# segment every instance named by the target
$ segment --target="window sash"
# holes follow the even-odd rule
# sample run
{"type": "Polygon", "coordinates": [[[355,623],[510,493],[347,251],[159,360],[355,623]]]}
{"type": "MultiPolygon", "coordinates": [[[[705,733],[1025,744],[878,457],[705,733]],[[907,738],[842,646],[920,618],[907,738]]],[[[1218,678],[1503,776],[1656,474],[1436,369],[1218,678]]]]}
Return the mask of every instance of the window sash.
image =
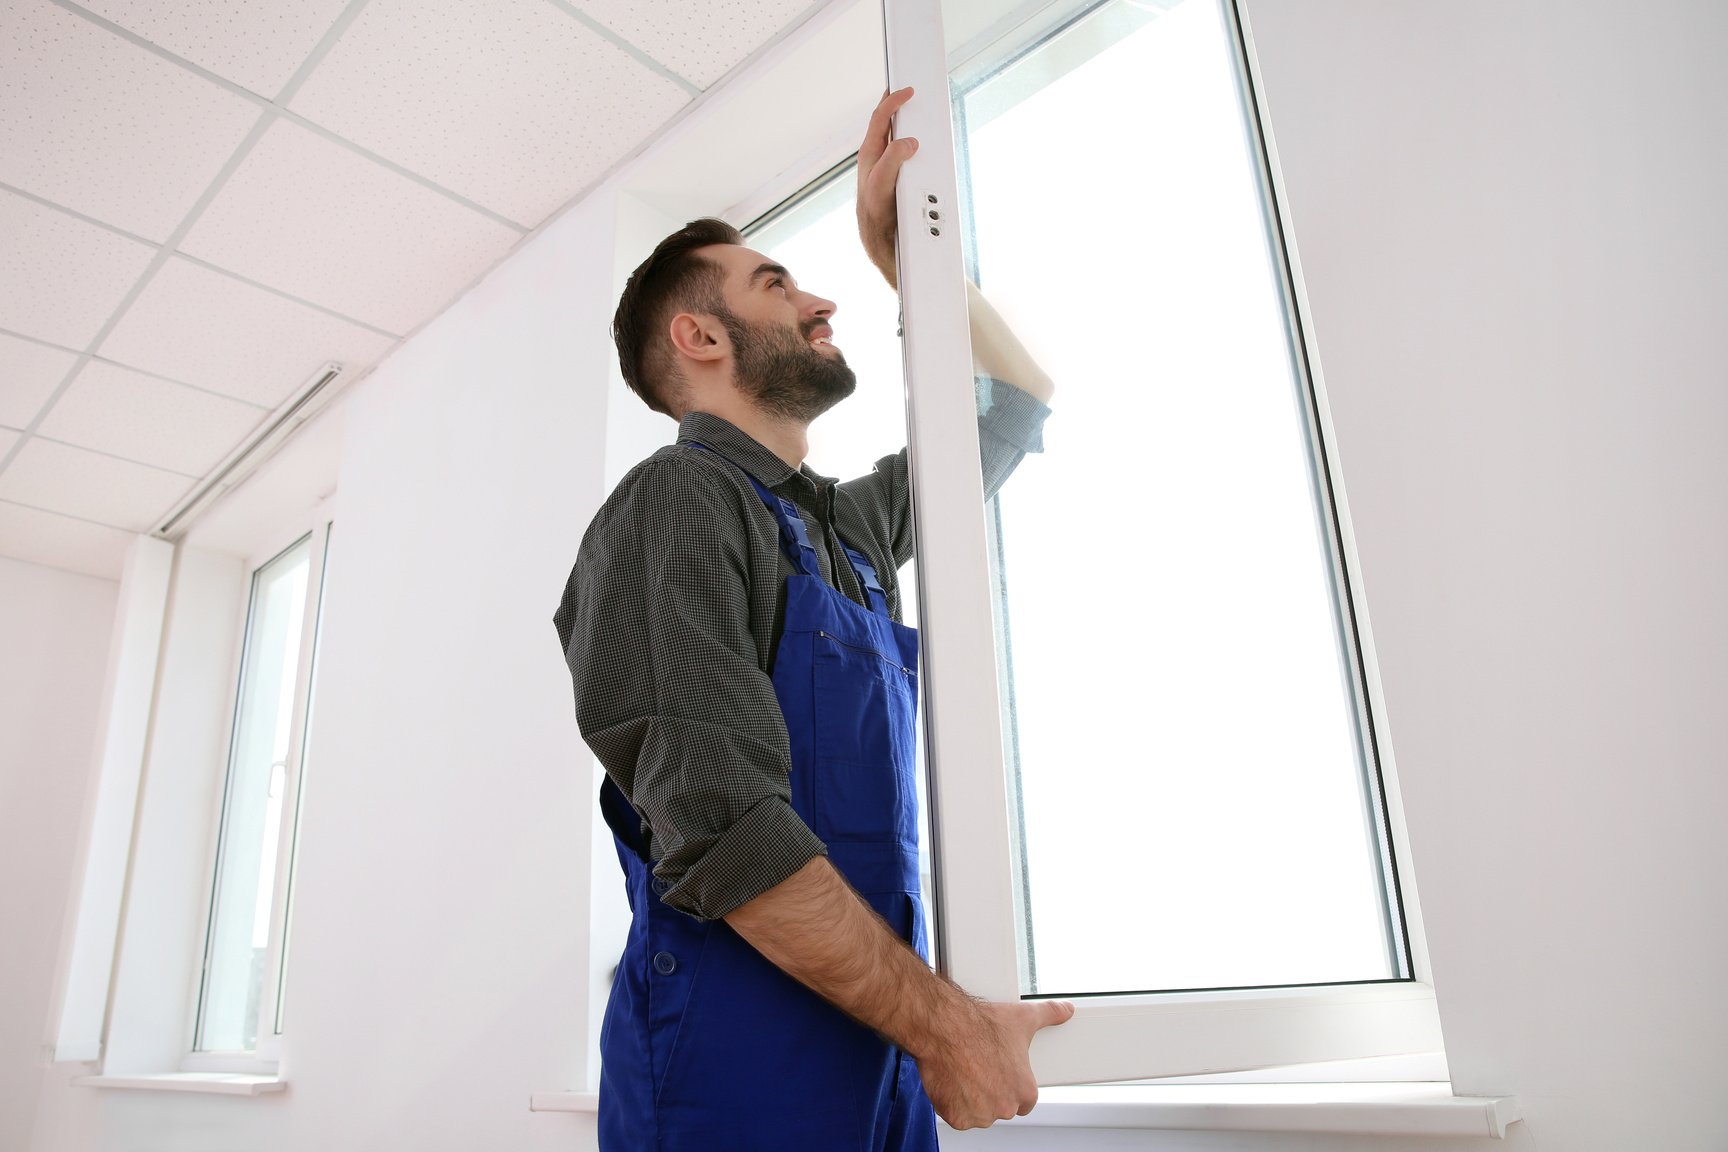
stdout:
{"type": "MultiPolygon", "coordinates": [[[[973,993],[994,1000],[1016,1000],[1025,986],[1022,921],[1013,802],[1008,790],[998,675],[988,520],[976,458],[950,446],[977,442],[971,393],[942,385],[972,372],[951,105],[928,95],[948,93],[950,71],[940,5],[922,0],[883,0],[890,89],[911,85],[924,95],[898,113],[895,134],[917,136],[921,149],[901,170],[899,261],[924,647],[923,683],[936,882],[931,912],[939,927],[939,968],[973,993]]],[[[1414,980],[1344,985],[1079,998],[1074,1021],[1039,1034],[1031,1053],[1040,1084],[1147,1078],[1439,1050],[1441,1041],[1411,884],[1402,884],[1414,980]]],[[[1340,521],[1334,560],[1345,574],[1356,570],[1343,499],[1323,443],[1328,426],[1321,395],[1312,387],[1314,450],[1327,469],[1340,521]]],[[[1389,755],[1381,751],[1387,842],[1407,862],[1389,755]]],[[[1361,692],[1381,716],[1364,607],[1351,598],[1362,639],[1361,692]]],[[[1254,102],[1253,63],[1234,2],[1224,5],[1254,102]]],[[[1288,265],[1282,267],[1293,318],[1301,309],[1288,265]]],[[[1277,198],[1274,165],[1262,145],[1259,159],[1277,198]]]]}
{"type": "Polygon", "coordinates": [[[306,745],[310,735],[323,612],[333,520],[327,504],[316,518],[296,685],[293,726],[291,732],[273,883],[269,939],[260,997],[257,1051],[261,1058],[278,1058],[282,1033],[282,1004],[285,991],[284,969],[288,950],[289,916],[306,759],[306,745]]]}
{"type": "Polygon", "coordinates": [[[247,595],[242,628],[241,655],[232,674],[235,719],[231,729],[226,781],[213,835],[212,867],[207,871],[206,927],[189,1031],[192,1041],[179,1069],[184,1072],[273,1072],[281,1050],[280,1012],[288,905],[305,761],[305,746],[322,612],[334,502],[333,497],[320,504],[309,533],[303,526],[295,532],[295,543],[309,535],[308,572],[297,659],[281,809],[277,831],[268,934],[259,994],[256,1046],[251,1050],[201,1048],[209,991],[209,975],[220,862],[224,851],[222,822],[227,806],[242,697],[240,688],[253,613],[256,575],[270,560],[270,556],[246,564],[247,595]]]}

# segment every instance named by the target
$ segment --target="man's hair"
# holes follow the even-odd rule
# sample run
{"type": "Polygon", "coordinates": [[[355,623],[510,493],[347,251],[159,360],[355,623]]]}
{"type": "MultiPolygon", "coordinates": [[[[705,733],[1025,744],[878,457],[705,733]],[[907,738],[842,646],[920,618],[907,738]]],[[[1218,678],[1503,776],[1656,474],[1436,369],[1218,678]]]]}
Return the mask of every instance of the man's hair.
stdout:
{"type": "Polygon", "coordinates": [[[672,416],[671,402],[684,382],[665,328],[672,316],[682,311],[702,312],[723,317],[730,314],[723,297],[723,272],[718,265],[696,254],[696,250],[714,244],[743,244],[744,238],[737,228],[717,218],[700,218],[664,238],[631,275],[620,298],[612,328],[624,381],[652,409],[672,416]]]}

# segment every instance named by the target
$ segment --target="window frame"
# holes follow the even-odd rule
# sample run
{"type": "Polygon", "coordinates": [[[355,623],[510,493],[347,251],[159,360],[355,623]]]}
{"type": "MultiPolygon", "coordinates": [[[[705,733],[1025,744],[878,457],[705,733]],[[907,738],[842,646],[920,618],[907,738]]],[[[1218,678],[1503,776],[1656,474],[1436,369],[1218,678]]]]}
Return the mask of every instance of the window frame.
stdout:
{"type": "MultiPolygon", "coordinates": [[[[973,993],[994,1000],[1021,1000],[1024,935],[1001,720],[988,518],[975,458],[941,448],[972,439],[975,420],[967,394],[938,383],[972,371],[965,294],[963,236],[951,102],[916,98],[897,117],[896,134],[917,136],[922,146],[901,172],[899,257],[921,602],[923,606],[925,715],[937,886],[931,896],[942,970],[973,993]],[[933,234],[922,217],[932,207],[945,221],[933,234]],[[964,902],[942,898],[965,891],[964,902]]],[[[1238,0],[1218,0],[1233,44],[1266,204],[1270,237],[1307,407],[1308,451],[1323,473],[1339,607],[1356,623],[1359,707],[1382,726],[1364,735],[1378,746],[1384,836],[1396,862],[1411,978],[1372,983],[1072,998],[1080,1011],[1068,1025],[1040,1033],[1031,1052],[1040,1084],[1091,1083],[1440,1051],[1442,1046],[1393,763],[1357,559],[1297,262],[1250,36],[1238,0]]],[[[1008,37],[1024,48],[1087,7],[1083,2],[1052,5],[1027,21],[1024,7],[947,57],[942,6],[917,0],[883,0],[890,87],[947,94],[955,63],[965,67],[1008,37]]]]}
{"type": "Polygon", "coordinates": [[[304,782],[305,748],[312,697],[312,681],[328,568],[329,541],[335,517],[335,494],[322,499],[314,509],[270,537],[270,543],[245,559],[240,576],[244,583],[235,648],[229,663],[227,716],[229,725],[207,837],[208,848],[201,895],[197,963],[190,977],[184,1048],[178,1071],[185,1073],[277,1074],[286,1030],[276,1031],[284,962],[292,865],[304,782]],[[218,873],[239,718],[241,678],[244,672],[257,572],[305,539],[309,541],[306,599],[302,619],[273,876],[269,928],[259,998],[257,1047],[253,1050],[199,1050],[198,1045],[208,975],[218,873]]]}

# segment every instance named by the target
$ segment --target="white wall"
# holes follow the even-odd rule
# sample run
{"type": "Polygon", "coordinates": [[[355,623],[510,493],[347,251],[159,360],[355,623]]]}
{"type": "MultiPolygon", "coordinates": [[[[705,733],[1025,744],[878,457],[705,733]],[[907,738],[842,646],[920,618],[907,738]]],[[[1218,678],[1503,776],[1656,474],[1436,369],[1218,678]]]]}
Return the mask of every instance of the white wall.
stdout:
{"type": "MultiPolygon", "coordinates": [[[[1728,155],[1719,124],[1728,82],[1712,62],[1728,44],[1728,10],[1711,3],[1370,5],[1339,0],[1249,0],[1364,572],[1453,1073],[1461,1092],[1518,1094],[1528,1119],[1507,1143],[1217,1134],[996,1131],[948,1138],[950,1148],[1283,1152],[1718,1149],[1728,1143],[1724,1109],[1728,872],[1723,836],[1728,557],[1725,346],[1728,155]]],[[[45,1079],[33,1152],[593,1147],[590,1119],[527,1112],[528,1093],[582,1087],[589,882],[592,784],[549,619],[584,525],[647,427],[607,410],[611,357],[604,332],[636,209],[609,190],[562,218],[359,387],[348,415],[315,747],[308,768],[282,1096],[246,1099],[66,1088],[62,1066],[45,1079]]]]}
{"type": "Polygon", "coordinates": [[[1728,370],[1728,220],[1728,140],[1723,133],[1728,7],[1700,0],[1639,4],[1365,5],[1332,0],[1262,0],[1252,6],[1368,585],[1455,1086],[1464,1093],[1517,1092],[1544,1147],[1571,1149],[1728,1147],[1726,1024],[1728,848],[1719,832],[1728,728],[1728,515],[1728,370]]]}
{"type": "Polygon", "coordinates": [[[235,699],[234,671],[243,630],[249,575],[239,558],[183,546],[177,550],[169,592],[152,726],[142,781],[123,932],[113,988],[103,1070],[111,1076],[176,1069],[184,1034],[193,1017],[214,862],[214,842],[225,781],[235,699]]]}
{"type": "Polygon", "coordinates": [[[347,417],[337,524],[333,534],[318,710],[307,777],[283,1072],[292,1082],[285,1129],[252,1147],[551,1148],[569,1143],[568,1118],[530,1115],[528,1093],[577,1087],[585,1011],[588,760],[572,723],[569,684],[551,620],[582,530],[599,502],[604,411],[581,402],[606,371],[605,329],[580,322],[604,303],[612,260],[609,204],[602,198],[569,215],[411,343],[366,384],[347,417]]]}
{"type": "MultiPolygon", "coordinates": [[[[34,1149],[222,1149],[568,1147],[590,1119],[528,1112],[529,1093],[582,1087],[590,776],[571,714],[568,679],[551,620],[581,533],[600,500],[609,347],[603,326],[585,324],[612,291],[611,201],[602,197],[563,218],[359,386],[347,409],[338,516],[330,564],[316,722],[306,775],[283,1071],[291,1086],[285,1096],[246,1098],[67,1087],[78,1066],[56,1066],[44,1090],[34,1149]]],[[[153,855],[166,877],[177,860],[158,842],[153,855]]]]}
{"type": "Polygon", "coordinates": [[[117,583],[0,557],[0,1149],[28,1148],[43,1076],[42,1058],[53,1037],[49,1017],[62,924],[76,869],[74,856],[91,776],[97,723],[118,590],[117,583]]]}

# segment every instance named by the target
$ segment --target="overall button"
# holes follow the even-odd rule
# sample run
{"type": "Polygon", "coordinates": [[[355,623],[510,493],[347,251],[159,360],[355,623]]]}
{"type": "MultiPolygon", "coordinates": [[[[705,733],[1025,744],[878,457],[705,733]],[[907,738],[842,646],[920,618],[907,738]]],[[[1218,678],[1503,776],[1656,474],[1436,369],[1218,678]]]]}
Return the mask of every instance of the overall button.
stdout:
{"type": "Polygon", "coordinates": [[[651,887],[656,895],[663,895],[672,886],[671,882],[656,877],[651,880],[651,887]]]}
{"type": "Polygon", "coordinates": [[[670,952],[662,951],[654,955],[652,963],[656,971],[663,975],[671,975],[677,969],[677,960],[670,952]]]}

